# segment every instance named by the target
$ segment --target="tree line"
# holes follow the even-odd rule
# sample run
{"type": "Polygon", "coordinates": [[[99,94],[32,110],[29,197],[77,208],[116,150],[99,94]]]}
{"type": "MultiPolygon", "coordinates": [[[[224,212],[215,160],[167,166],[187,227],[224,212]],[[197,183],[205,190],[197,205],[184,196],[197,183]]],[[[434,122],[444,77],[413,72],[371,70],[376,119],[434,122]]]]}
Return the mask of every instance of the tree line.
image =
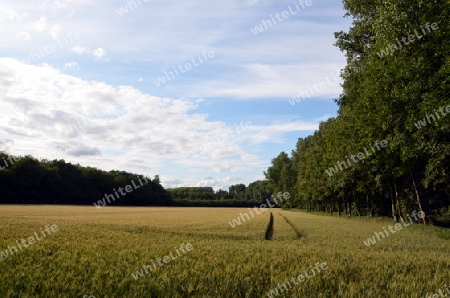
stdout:
{"type": "Polygon", "coordinates": [[[265,175],[275,191],[289,191],[294,197],[291,203],[296,207],[316,211],[353,215],[390,216],[397,222],[415,210],[425,212],[429,220],[450,218],[450,62],[450,2],[443,0],[430,1],[412,0],[375,1],[343,0],[346,16],[353,18],[353,23],[348,32],[335,32],[336,46],[346,55],[347,63],[341,73],[343,92],[335,101],[339,108],[337,116],[320,123],[319,128],[313,135],[299,139],[294,150],[289,155],[283,151],[273,160],[265,175]]]}
{"type": "Polygon", "coordinates": [[[231,185],[228,191],[222,190],[214,191],[212,187],[183,187],[164,189],[157,174],[153,179],[148,177],[122,171],[105,171],[90,167],[84,167],[78,164],[74,165],[63,160],[39,160],[31,156],[18,157],[10,155],[5,152],[0,152],[0,204],[62,204],[104,206],[170,206],[233,207],[252,207],[272,197],[267,181],[255,181],[247,187],[243,184],[231,185]]]}
{"type": "Polygon", "coordinates": [[[106,195],[112,195],[120,189],[135,182],[139,188],[107,204],[114,206],[160,206],[172,204],[171,195],[161,186],[158,175],[153,179],[122,171],[104,171],[90,167],[84,167],[67,163],[63,160],[38,160],[32,156],[14,157],[4,152],[0,152],[0,161],[2,161],[0,171],[0,204],[59,204],[92,205],[106,195]],[[139,181],[139,180],[148,182],[141,186],[139,181]]]}
{"type": "Polygon", "coordinates": [[[228,191],[220,189],[215,192],[212,187],[185,187],[169,188],[168,190],[172,197],[176,206],[192,206],[213,207],[217,206],[224,207],[252,207],[266,201],[267,199],[272,200],[272,192],[270,187],[268,181],[254,181],[247,186],[244,184],[238,184],[229,186],[228,191]]]}

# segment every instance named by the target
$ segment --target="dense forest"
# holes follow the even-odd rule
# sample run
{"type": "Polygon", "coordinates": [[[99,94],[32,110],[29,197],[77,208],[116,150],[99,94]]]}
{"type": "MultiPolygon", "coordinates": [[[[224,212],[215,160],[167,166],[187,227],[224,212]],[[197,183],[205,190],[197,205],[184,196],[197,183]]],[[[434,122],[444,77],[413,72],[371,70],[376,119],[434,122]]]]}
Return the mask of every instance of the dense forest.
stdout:
{"type": "Polygon", "coordinates": [[[228,191],[220,190],[214,191],[212,187],[184,187],[164,189],[161,185],[159,177],[155,175],[154,179],[122,171],[104,171],[90,167],[84,167],[67,163],[63,160],[37,160],[31,156],[19,157],[0,152],[0,204],[63,204],[104,206],[108,205],[115,206],[191,206],[214,207],[252,207],[267,200],[271,200],[271,195],[267,181],[257,181],[252,183],[247,187],[243,184],[231,185],[228,191]]]}
{"type": "Polygon", "coordinates": [[[264,174],[276,191],[288,191],[293,195],[292,206],[311,210],[361,215],[392,216],[396,222],[414,210],[426,212],[428,220],[436,217],[449,215],[450,164],[450,2],[446,0],[426,1],[419,0],[389,1],[344,0],[347,16],[353,17],[353,23],[348,32],[335,33],[337,47],[346,54],[347,64],[341,75],[343,79],[343,93],[335,100],[339,108],[337,116],[320,123],[319,129],[313,135],[300,139],[290,155],[282,151],[264,174]]]}
{"type": "Polygon", "coordinates": [[[63,160],[38,160],[30,156],[15,157],[0,151],[0,186],[1,190],[0,199],[0,204],[58,204],[91,205],[108,195],[113,195],[116,190],[120,194],[119,187],[124,188],[128,185],[136,184],[136,189],[128,193],[124,191],[124,195],[120,195],[108,204],[117,206],[128,205],[142,206],[159,205],[171,205],[170,195],[160,184],[158,176],[152,179],[121,171],[112,171],[108,172],[93,168],[67,163],[63,160]]]}

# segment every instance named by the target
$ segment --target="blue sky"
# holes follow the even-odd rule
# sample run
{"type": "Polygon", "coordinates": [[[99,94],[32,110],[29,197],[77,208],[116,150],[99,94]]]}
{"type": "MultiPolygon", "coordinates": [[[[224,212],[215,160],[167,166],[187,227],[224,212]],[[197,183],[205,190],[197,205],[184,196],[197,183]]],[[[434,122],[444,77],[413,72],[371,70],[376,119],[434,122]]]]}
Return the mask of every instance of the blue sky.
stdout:
{"type": "Polygon", "coordinates": [[[1,37],[0,52],[0,149],[14,155],[32,155],[40,158],[59,159],[107,170],[123,170],[151,176],[160,175],[164,187],[187,186],[209,186],[226,189],[232,184],[252,182],[261,179],[271,160],[282,151],[291,152],[299,137],[305,137],[318,128],[319,122],[336,115],[337,107],[333,100],[342,91],[335,75],[346,65],[344,55],[334,46],[334,32],[348,29],[352,21],[344,17],[341,0],[290,1],[260,0],[236,1],[143,1],[44,0],[40,1],[2,1],[0,8],[1,37]],[[165,83],[154,84],[158,79],[165,76],[165,83]],[[229,130],[245,127],[232,135],[229,130]],[[195,154],[201,148],[203,154],[195,154]]]}

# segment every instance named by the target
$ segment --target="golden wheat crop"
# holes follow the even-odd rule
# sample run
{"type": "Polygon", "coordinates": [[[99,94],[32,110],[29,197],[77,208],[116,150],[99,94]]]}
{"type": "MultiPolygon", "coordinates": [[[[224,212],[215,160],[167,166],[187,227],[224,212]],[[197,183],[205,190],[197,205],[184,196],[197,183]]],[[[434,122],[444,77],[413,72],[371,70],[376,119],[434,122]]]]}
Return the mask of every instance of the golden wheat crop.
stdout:
{"type": "Polygon", "coordinates": [[[386,221],[353,220],[271,209],[254,216],[232,229],[228,222],[249,210],[245,208],[140,208],[53,206],[1,206],[0,251],[4,251],[48,224],[58,225],[58,231],[42,240],[0,261],[0,297],[7,297],[171,297],[269,297],[269,291],[278,288],[287,280],[298,277],[317,263],[326,263],[328,267],[309,279],[280,291],[278,297],[378,297],[422,297],[427,293],[437,293],[443,282],[450,282],[449,240],[438,238],[439,229],[412,225],[368,247],[362,242],[391,223],[386,221]],[[152,261],[178,251],[179,257],[136,279],[131,275],[152,261]],[[263,240],[271,211],[274,216],[274,233],[272,241],[263,240]],[[180,244],[192,244],[192,251],[181,253],[180,244]],[[302,234],[300,238],[281,215],[285,217],[302,234]]]}

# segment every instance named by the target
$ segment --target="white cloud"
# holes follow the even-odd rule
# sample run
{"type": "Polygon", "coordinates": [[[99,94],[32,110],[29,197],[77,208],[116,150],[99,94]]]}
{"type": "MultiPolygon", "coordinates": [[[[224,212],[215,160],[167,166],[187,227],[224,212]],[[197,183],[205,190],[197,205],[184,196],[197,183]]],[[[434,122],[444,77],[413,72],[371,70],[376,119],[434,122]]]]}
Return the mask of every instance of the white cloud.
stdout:
{"type": "Polygon", "coordinates": [[[0,12],[0,21],[13,22],[20,22],[24,19],[28,17],[30,15],[27,13],[20,13],[20,14],[13,10],[5,11],[2,8],[2,12],[0,12]]]}
{"type": "MultiPolygon", "coordinates": [[[[207,115],[195,113],[198,104],[190,101],[151,96],[129,86],[114,87],[103,82],[87,81],[66,74],[48,65],[36,66],[24,64],[14,59],[0,58],[0,68],[2,75],[0,81],[0,109],[9,112],[0,119],[0,143],[14,139],[14,143],[8,143],[9,148],[15,154],[29,154],[39,157],[52,158],[63,158],[68,161],[98,167],[106,170],[118,169],[141,173],[160,173],[172,166],[183,168],[180,175],[202,171],[206,173],[227,174],[245,173],[251,167],[263,167],[259,157],[243,148],[247,144],[260,144],[264,142],[276,142],[277,137],[287,132],[315,129],[318,125],[299,121],[292,123],[277,123],[266,126],[253,125],[240,133],[210,147],[203,156],[193,156],[192,152],[205,142],[209,142],[213,136],[222,136],[237,127],[228,127],[225,123],[208,121],[207,115]]],[[[211,183],[211,180],[198,177],[199,185],[211,183]]],[[[72,68],[77,66],[76,62],[67,62],[64,68],[72,68]]],[[[222,185],[216,176],[214,183],[222,185]]]]}
{"type": "Polygon", "coordinates": [[[45,16],[41,16],[39,20],[36,21],[34,25],[34,29],[38,32],[44,31],[46,29],[47,23],[47,17],[45,16]]]}
{"type": "MultiPolygon", "coordinates": [[[[194,71],[183,77],[166,85],[166,96],[181,97],[230,97],[251,98],[284,97],[289,98],[299,93],[299,87],[307,88],[309,84],[319,83],[332,73],[327,68],[332,64],[337,65],[333,71],[341,68],[345,63],[345,58],[333,45],[334,41],[333,32],[343,29],[336,25],[336,21],[318,21],[305,19],[313,13],[325,13],[329,6],[325,9],[321,9],[322,4],[314,4],[312,8],[273,27],[257,36],[253,36],[249,29],[259,24],[262,18],[267,19],[271,12],[279,11],[274,0],[221,1],[217,10],[207,11],[213,4],[203,1],[199,2],[203,10],[198,10],[196,5],[168,0],[153,6],[143,5],[129,13],[129,17],[111,19],[108,14],[95,15],[96,11],[109,11],[113,16],[119,5],[113,2],[75,1],[59,1],[43,0],[28,9],[33,18],[37,19],[52,9],[65,13],[71,9],[83,12],[78,20],[59,13],[47,21],[49,27],[56,23],[61,26],[61,32],[79,31],[82,39],[82,45],[74,49],[77,54],[92,54],[95,60],[107,60],[105,50],[114,49],[115,59],[128,63],[140,63],[141,70],[145,66],[162,71],[146,78],[153,80],[166,70],[171,70],[173,65],[188,61],[203,50],[213,50],[218,57],[197,69],[203,76],[193,75],[194,71]],[[137,26],[135,20],[143,20],[151,17],[152,22],[137,26]],[[313,28],[310,30],[302,30],[298,28],[313,28]]],[[[326,89],[316,96],[335,96],[341,92],[340,87],[326,89]]],[[[29,12],[24,8],[12,6],[5,11],[14,10],[20,14],[29,12]]],[[[32,40],[38,44],[34,48],[38,49],[42,43],[39,36],[33,36],[32,40]]],[[[329,9],[342,8],[340,3],[333,3],[329,9]]],[[[0,33],[7,39],[9,32],[0,29],[0,33]]]]}
{"type": "Polygon", "coordinates": [[[0,140],[0,152],[3,152],[10,153],[12,148],[13,148],[14,140],[10,139],[2,139],[4,140],[0,140]]]}
{"type": "Polygon", "coordinates": [[[18,39],[24,40],[26,41],[30,40],[31,36],[28,32],[20,32],[16,35],[18,39]]]}
{"type": "Polygon", "coordinates": [[[220,190],[218,189],[223,189],[228,191],[228,187],[233,184],[243,183],[242,182],[241,178],[228,176],[222,177],[211,177],[211,176],[198,179],[176,177],[168,175],[161,175],[160,178],[163,183],[164,187],[168,188],[177,187],[193,187],[191,186],[200,187],[208,187],[212,186],[215,191],[220,190]]]}
{"type": "Polygon", "coordinates": [[[186,96],[223,97],[235,97],[249,99],[253,98],[257,99],[269,97],[280,98],[285,98],[287,105],[289,99],[303,92],[306,97],[327,98],[331,99],[341,93],[342,89],[340,85],[341,80],[337,74],[344,66],[336,63],[323,65],[317,64],[302,64],[280,65],[259,64],[245,65],[237,72],[235,76],[218,81],[214,79],[210,80],[205,80],[203,83],[194,85],[188,83],[181,89],[186,96]],[[322,83],[323,88],[318,87],[322,83]]]}
{"type": "Polygon", "coordinates": [[[50,36],[51,36],[55,39],[56,39],[61,31],[61,26],[59,25],[54,25],[50,30],[50,36]]]}
{"type": "MultiPolygon", "coordinates": [[[[225,125],[219,122],[208,122],[205,115],[191,114],[191,111],[196,109],[196,105],[188,101],[176,99],[161,98],[148,95],[128,86],[113,87],[101,82],[89,82],[64,74],[49,66],[34,66],[21,63],[15,60],[2,58],[0,64],[3,79],[0,83],[0,109],[9,111],[8,116],[0,118],[0,135],[6,134],[17,138],[15,150],[49,156],[56,154],[81,157],[81,153],[87,151],[110,158],[100,163],[103,168],[117,168],[117,156],[111,152],[120,152],[120,159],[124,160],[138,156],[142,163],[146,159],[165,159],[169,160],[188,159],[202,134],[196,131],[199,127],[211,133],[224,129],[225,125]],[[78,141],[75,149],[69,150],[61,144],[74,144],[74,140],[78,141]],[[47,149],[37,152],[36,139],[42,140],[41,146],[47,149]]],[[[69,62],[65,67],[75,67],[77,63],[69,62]]],[[[97,166],[98,160],[84,160],[97,166]]],[[[239,154],[238,150],[233,154],[239,154]]]]}
{"type": "Polygon", "coordinates": [[[270,0],[247,0],[245,1],[248,6],[252,6],[257,5],[261,3],[262,3],[266,4],[270,2],[270,0]]]}
{"type": "Polygon", "coordinates": [[[318,121],[311,122],[299,121],[300,120],[292,122],[292,121],[288,122],[276,123],[269,126],[257,126],[250,128],[255,132],[251,134],[251,141],[255,144],[259,144],[271,141],[272,142],[284,142],[282,137],[284,133],[299,131],[313,131],[318,129],[319,127],[318,121]]]}
{"type": "Polygon", "coordinates": [[[97,61],[98,60],[102,58],[105,57],[106,53],[106,51],[102,48],[98,48],[93,51],[93,54],[97,61]]]}
{"type": "Polygon", "coordinates": [[[90,51],[89,49],[81,46],[75,46],[71,48],[71,51],[81,55],[87,53],[91,52],[90,51]]]}
{"type": "Polygon", "coordinates": [[[65,1],[61,1],[55,0],[57,1],[51,0],[45,0],[41,2],[41,5],[45,7],[49,7],[51,9],[55,11],[58,11],[63,9],[67,7],[67,3],[66,5],[65,1]]]}
{"type": "Polygon", "coordinates": [[[78,69],[78,65],[77,62],[68,62],[64,64],[64,69],[69,69],[73,70],[78,69]]]}
{"type": "Polygon", "coordinates": [[[90,48],[79,46],[81,45],[77,45],[77,46],[71,48],[71,51],[80,55],[88,54],[92,54],[96,61],[97,60],[101,60],[110,61],[105,57],[106,55],[106,51],[102,48],[96,48],[95,50],[91,50],[90,48]]]}

